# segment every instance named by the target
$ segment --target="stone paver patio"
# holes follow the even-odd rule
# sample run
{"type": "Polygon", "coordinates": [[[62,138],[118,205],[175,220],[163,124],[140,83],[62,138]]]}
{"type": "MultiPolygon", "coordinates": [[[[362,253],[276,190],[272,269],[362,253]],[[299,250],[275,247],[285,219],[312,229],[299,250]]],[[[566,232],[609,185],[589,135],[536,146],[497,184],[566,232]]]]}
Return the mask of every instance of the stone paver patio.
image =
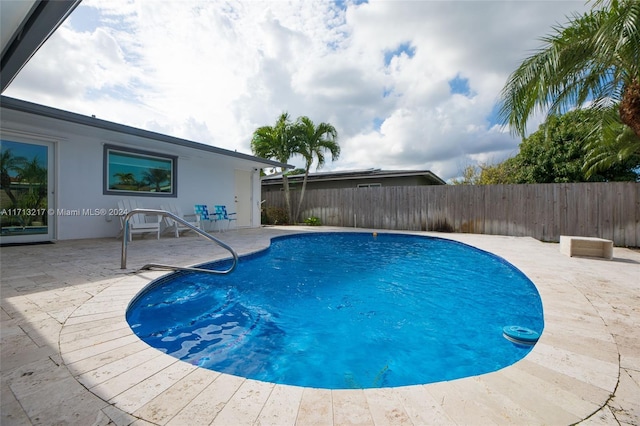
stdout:
{"type": "MultiPolygon", "coordinates": [[[[436,235],[469,244],[501,256],[523,271],[536,285],[544,302],[545,330],[539,342],[524,359],[504,369],[484,375],[426,385],[364,390],[327,390],[278,385],[240,378],[194,367],[147,346],[134,335],[125,320],[126,304],[148,283],[165,272],[133,272],[148,262],[189,265],[224,257],[227,252],[194,235],[181,238],[137,239],[129,247],[128,271],[120,270],[120,241],[113,239],[64,241],[53,244],[1,248],[1,425],[61,424],[70,425],[250,425],[333,425],[530,424],[639,425],[640,417],[640,251],[615,247],[613,261],[560,255],[558,244],[544,243],[528,238],[459,234],[411,233],[422,235],[436,235]]],[[[336,228],[276,227],[233,231],[217,235],[243,255],[267,247],[271,237],[296,232],[340,230],[336,228]]]]}

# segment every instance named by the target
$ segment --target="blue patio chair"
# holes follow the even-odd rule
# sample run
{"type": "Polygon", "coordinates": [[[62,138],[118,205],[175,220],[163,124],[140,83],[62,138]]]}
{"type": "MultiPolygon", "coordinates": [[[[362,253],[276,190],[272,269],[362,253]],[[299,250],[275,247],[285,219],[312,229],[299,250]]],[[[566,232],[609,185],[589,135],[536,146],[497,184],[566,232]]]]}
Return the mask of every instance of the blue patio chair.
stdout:
{"type": "Polygon", "coordinates": [[[205,222],[214,223],[217,221],[216,217],[209,214],[207,206],[198,204],[194,206],[194,210],[196,218],[196,226],[203,230],[208,231],[204,225],[205,222]]]}
{"type": "MultiPolygon", "coordinates": [[[[227,229],[231,228],[230,227],[230,223],[237,220],[235,216],[236,216],[236,212],[228,213],[226,209],[226,206],[222,205],[215,205],[215,213],[213,213],[216,217],[216,221],[220,222],[223,221],[227,221],[227,229]]],[[[222,229],[220,226],[220,230],[222,233],[222,229]]]]}

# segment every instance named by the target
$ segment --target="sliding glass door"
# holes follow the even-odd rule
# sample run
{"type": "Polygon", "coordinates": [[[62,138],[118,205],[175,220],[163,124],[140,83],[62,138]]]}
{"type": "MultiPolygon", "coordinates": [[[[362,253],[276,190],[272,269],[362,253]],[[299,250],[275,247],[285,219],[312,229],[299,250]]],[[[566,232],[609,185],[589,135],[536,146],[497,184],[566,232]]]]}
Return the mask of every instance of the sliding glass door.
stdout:
{"type": "Polygon", "coordinates": [[[1,227],[0,244],[48,241],[53,239],[54,212],[53,197],[53,144],[49,142],[38,142],[26,141],[21,138],[13,138],[3,134],[0,144],[1,155],[0,160],[0,221],[1,227]]]}

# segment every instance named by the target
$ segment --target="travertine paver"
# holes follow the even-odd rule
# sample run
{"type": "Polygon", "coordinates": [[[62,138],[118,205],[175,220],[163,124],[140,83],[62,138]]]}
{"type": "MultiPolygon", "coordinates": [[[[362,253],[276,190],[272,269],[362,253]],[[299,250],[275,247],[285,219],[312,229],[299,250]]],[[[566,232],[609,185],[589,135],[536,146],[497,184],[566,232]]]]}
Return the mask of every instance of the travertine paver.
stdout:
{"type": "MultiPolygon", "coordinates": [[[[443,382],[425,386],[426,390],[432,397],[435,401],[439,401],[441,405],[452,420],[457,424],[499,424],[504,422],[502,410],[509,406],[506,395],[502,392],[498,393],[490,391],[493,389],[491,378],[486,378],[482,383],[483,389],[479,392],[478,382],[466,383],[470,381],[457,381],[453,383],[443,382]],[[482,398],[478,394],[496,394],[500,396],[500,400],[498,404],[492,405],[482,398]]],[[[516,419],[512,418],[508,421],[515,423],[520,423],[526,419],[521,418],[516,419]]],[[[530,417],[525,420],[529,423],[533,423],[534,418],[530,417]]],[[[508,411],[512,411],[516,405],[514,404],[508,411]]],[[[506,386],[513,385],[507,381],[506,386]]]]}
{"type": "Polygon", "coordinates": [[[239,377],[214,373],[212,376],[215,380],[209,385],[190,402],[183,408],[179,411],[177,415],[168,421],[167,425],[179,426],[187,424],[201,425],[202,424],[210,424],[219,413],[245,380],[239,377]]]}
{"type": "Polygon", "coordinates": [[[302,425],[333,425],[333,409],[332,394],[331,390],[307,388],[303,390],[302,399],[298,411],[297,422],[302,425]]]}
{"type": "Polygon", "coordinates": [[[123,347],[122,346],[100,354],[100,358],[97,360],[93,358],[84,359],[72,364],[68,364],[69,369],[75,372],[77,380],[85,386],[90,389],[110,379],[118,376],[127,372],[133,368],[153,358],[162,355],[142,341],[137,341],[123,347]]]}
{"type": "Polygon", "coordinates": [[[79,361],[86,360],[99,360],[103,353],[104,353],[138,341],[137,337],[132,334],[128,334],[121,337],[118,337],[113,340],[91,346],[83,347],[73,351],[65,351],[64,361],[67,366],[73,365],[79,361]]]}
{"type": "MultiPolygon", "coordinates": [[[[110,400],[114,404],[125,411],[135,413],[142,407],[148,403],[169,391],[173,386],[188,377],[197,385],[198,381],[196,376],[190,376],[196,369],[195,367],[185,363],[174,363],[162,370],[159,374],[155,374],[148,379],[140,382],[110,400]]],[[[180,401],[175,399],[170,403],[173,405],[179,405],[180,401]]]]}
{"type": "Polygon", "coordinates": [[[230,425],[253,424],[258,417],[269,396],[275,385],[271,383],[261,382],[249,379],[244,381],[227,402],[224,407],[213,420],[212,425],[216,425],[225,426],[230,425]]]}
{"type": "Polygon", "coordinates": [[[217,376],[210,374],[204,369],[197,369],[193,369],[189,374],[179,381],[174,384],[166,391],[156,397],[134,412],[135,415],[149,420],[155,423],[164,424],[169,420],[174,417],[215,380],[217,376]]]}
{"type": "MultiPolygon", "coordinates": [[[[129,249],[128,270],[120,271],[119,240],[64,241],[54,244],[2,248],[1,373],[1,424],[183,425],[218,424],[304,425],[359,424],[392,425],[461,424],[640,424],[640,279],[640,252],[616,247],[613,261],[561,256],[557,244],[544,244],[529,238],[452,234],[436,234],[493,252],[511,262],[535,282],[544,304],[545,328],[540,341],[526,358],[497,372],[448,382],[388,389],[331,390],[275,385],[200,369],[150,348],[133,334],[125,320],[126,306],[143,287],[164,272],[131,272],[149,262],[189,265],[226,256],[226,252],[197,237],[134,240],[129,249]]],[[[266,248],[270,237],[295,232],[315,232],[315,227],[237,230],[220,236],[242,254],[266,248]]]]}
{"type": "MultiPolygon", "coordinates": [[[[476,416],[478,418],[482,417],[486,418],[488,424],[505,424],[520,425],[541,424],[540,417],[533,412],[521,407],[520,401],[514,401],[509,396],[504,393],[502,388],[496,389],[482,376],[478,376],[470,380],[453,382],[452,391],[457,392],[464,397],[466,401],[472,401],[474,405],[471,407],[478,409],[476,416]],[[483,408],[476,408],[478,405],[483,408]]],[[[429,386],[430,390],[435,393],[436,389],[429,386]]]]}
{"type": "Polygon", "coordinates": [[[426,386],[417,385],[412,386],[397,388],[393,390],[401,400],[404,407],[411,421],[416,425],[430,425],[455,424],[453,419],[445,410],[444,405],[445,401],[442,399],[437,399],[428,391],[426,386]]]}
{"type": "Polygon", "coordinates": [[[396,393],[392,392],[388,389],[366,389],[364,392],[366,397],[368,406],[375,424],[402,425],[413,425],[403,406],[402,402],[396,393]]]}
{"type": "Polygon", "coordinates": [[[522,411],[530,413],[536,419],[535,424],[573,424],[581,420],[581,416],[570,413],[565,407],[565,402],[560,400],[550,400],[546,392],[543,393],[535,392],[536,388],[521,380],[514,380],[503,373],[502,374],[490,373],[483,376],[479,379],[496,392],[499,392],[519,406],[518,411],[522,411]]]}
{"type": "MultiPolygon", "coordinates": [[[[183,363],[178,363],[176,359],[169,356],[162,355],[160,356],[155,356],[121,374],[94,386],[88,387],[91,391],[105,400],[111,402],[115,399],[123,404],[128,401],[117,397],[135,386],[144,385],[140,390],[140,394],[145,394],[147,380],[156,380],[163,377],[169,372],[174,372],[169,367],[175,368],[175,365],[186,367],[190,365],[183,363]]],[[[154,395],[146,395],[150,401],[154,395]]],[[[182,371],[185,376],[188,371],[182,371]]],[[[119,408],[121,406],[116,404],[119,408]]]]}
{"type": "MultiPolygon", "coordinates": [[[[580,420],[580,416],[586,412],[593,412],[600,408],[598,405],[585,399],[571,388],[566,386],[562,383],[553,383],[541,378],[546,376],[540,376],[524,368],[504,369],[500,376],[514,384],[518,388],[526,388],[528,393],[526,396],[532,400],[538,397],[542,405],[554,406],[561,405],[558,408],[567,413],[573,414],[577,417],[575,421],[580,420]]],[[[605,397],[605,394],[599,397],[605,397]]]]}
{"type": "Polygon", "coordinates": [[[374,423],[364,391],[365,390],[332,390],[332,396],[334,420],[334,424],[345,425],[345,424],[354,425],[373,425],[374,423]]]}
{"type": "Polygon", "coordinates": [[[274,387],[269,398],[265,404],[257,420],[261,426],[267,426],[269,425],[276,426],[284,424],[295,424],[298,412],[304,389],[305,388],[294,386],[288,386],[284,385],[274,387]]]}

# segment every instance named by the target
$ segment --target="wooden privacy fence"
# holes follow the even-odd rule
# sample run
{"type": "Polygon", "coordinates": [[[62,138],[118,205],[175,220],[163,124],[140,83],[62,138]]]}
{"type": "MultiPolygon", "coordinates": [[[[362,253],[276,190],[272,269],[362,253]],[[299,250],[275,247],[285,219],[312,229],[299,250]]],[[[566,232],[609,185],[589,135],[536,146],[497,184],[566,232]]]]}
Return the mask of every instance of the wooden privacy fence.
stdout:
{"type": "MultiPolygon", "coordinates": [[[[380,229],[437,231],[518,236],[530,236],[539,240],[557,242],[561,235],[574,235],[610,239],[617,246],[639,247],[640,243],[640,183],[628,182],[606,183],[529,184],[517,185],[461,185],[329,189],[309,190],[305,192],[300,221],[312,216],[318,217],[323,225],[380,229]]],[[[264,208],[271,206],[284,208],[284,192],[263,192],[264,208]]],[[[300,196],[298,191],[291,191],[293,211],[300,196]]]]}

